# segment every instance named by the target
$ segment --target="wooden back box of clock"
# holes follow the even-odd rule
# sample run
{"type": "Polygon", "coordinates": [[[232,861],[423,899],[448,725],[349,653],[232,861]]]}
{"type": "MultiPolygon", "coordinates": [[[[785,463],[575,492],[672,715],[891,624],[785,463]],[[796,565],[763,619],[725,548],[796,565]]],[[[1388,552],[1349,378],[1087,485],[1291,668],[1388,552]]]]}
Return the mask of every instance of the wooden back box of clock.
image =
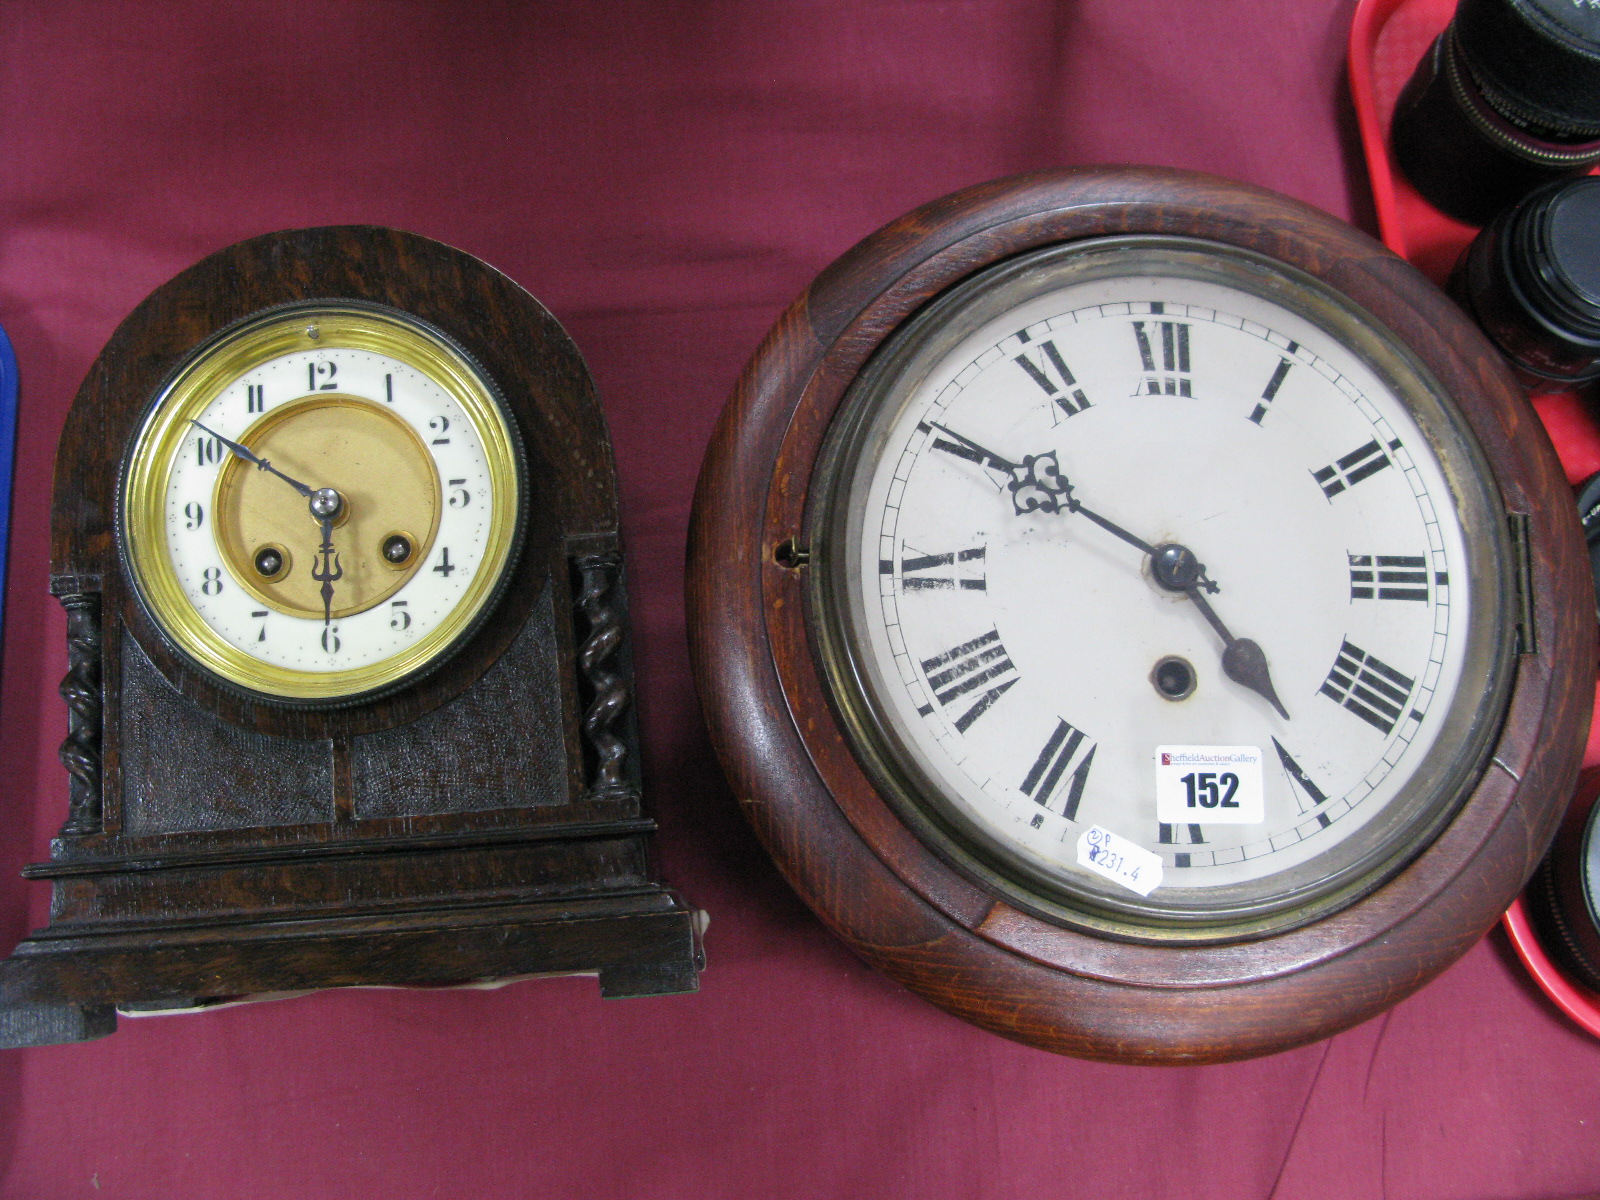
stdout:
{"type": "Polygon", "coordinates": [[[374,227],[301,230],[254,239],[215,254],[154,292],[118,329],[79,390],[59,445],[53,511],[52,589],[68,610],[69,671],[61,687],[71,713],[62,758],[70,775],[70,813],[47,862],[25,872],[54,884],[50,921],[0,966],[0,1044],[19,1045],[93,1037],[115,1028],[114,1007],[185,1008],[239,995],[332,986],[456,982],[550,972],[597,972],[604,996],[694,990],[699,966],[698,914],[658,882],[651,858],[652,823],[641,805],[612,456],[595,390],[577,349],[551,315],[517,285],[476,259],[430,240],[374,227]],[[433,660],[386,690],[308,705],[249,693],[199,666],[142,603],[119,531],[121,475],[146,416],[178,371],[228,328],[285,305],[369,305],[442,335],[493,384],[521,461],[517,544],[480,619],[433,660]]]}

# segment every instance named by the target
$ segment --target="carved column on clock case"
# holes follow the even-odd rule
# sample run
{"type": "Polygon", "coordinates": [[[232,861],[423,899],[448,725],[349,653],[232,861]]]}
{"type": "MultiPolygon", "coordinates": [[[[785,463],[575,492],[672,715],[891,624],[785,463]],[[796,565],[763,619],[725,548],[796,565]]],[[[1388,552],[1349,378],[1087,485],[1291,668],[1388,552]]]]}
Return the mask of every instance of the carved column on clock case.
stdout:
{"type": "Polygon", "coordinates": [[[99,582],[66,576],[52,581],[52,590],[66,610],[68,669],[58,689],[68,708],[68,732],[58,754],[69,775],[69,814],[62,832],[69,835],[85,835],[100,832],[102,821],[101,745],[102,737],[101,650],[102,646],[99,582]]]}
{"type": "MultiPolygon", "coordinates": [[[[68,731],[58,753],[69,774],[68,816],[61,833],[64,838],[100,833],[102,818],[101,740],[103,708],[101,660],[102,648],[99,580],[82,577],[56,577],[51,588],[66,610],[68,669],[58,689],[68,708],[68,731]]],[[[0,1045],[22,1047],[92,1039],[112,1033],[117,1025],[112,1005],[67,1003],[0,1004],[0,1045]]]]}
{"type": "Polygon", "coordinates": [[[589,550],[573,555],[573,564],[581,582],[577,604],[588,630],[580,645],[578,657],[587,699],[583,720],[584,732],[595,761],[589,782],[590,795],[603,796],[637,795],[637,786],[629,781],[628,747],[618,728],[630,708],[630,686],[623,673],[623,628],[619,603],[621,556],[613,546],[603,550],[589,550]]]}

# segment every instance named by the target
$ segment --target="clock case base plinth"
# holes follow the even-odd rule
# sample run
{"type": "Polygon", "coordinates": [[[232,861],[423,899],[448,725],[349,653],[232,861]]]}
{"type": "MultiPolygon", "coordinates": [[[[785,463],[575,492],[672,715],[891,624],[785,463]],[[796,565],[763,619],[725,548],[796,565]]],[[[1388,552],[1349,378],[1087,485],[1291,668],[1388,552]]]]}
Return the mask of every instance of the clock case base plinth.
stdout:
{"type": "Polygon", "coordinates": [[[602,997],[625,998],[696,991],[702,959],[699,943],[699,914],[671,891],[642,885],[636,893],[369,915],[133,929],[53,927],[26,940],[0,968],[0,1046],[15,1047],[87,1040],[115,1032],[115,1009],[195,1009],[255,995],[327,988],[466,984],[536,975],[596,974],[602,997]]]}
{"type": "Polygon", "coordinates": [[[272,234],[222,250],[156,290],[118,329],[79,390],[60,442],[53,510],[52,590],[67,611],[67,735],[60,752],[69,777],[67,817],[46,861],[24,873],[52,883],[51,919],[0,965],[0,1047],[84,1040],[114,1031],[116,1009],[192,1008],[263,993],[351,986],[450,985],[543,974],[597,973],[603,996],[632,996],[696,990],[703,916],[659,881],[639,767],[627,601],[609,437],[586,365],[561,326],[522,288],[476,259],[430,240],[375,227],[337,227],[272,234]],[[270,703],[221,683],[180,653],[137,596],[118,535],[118,468],[165,383],[224,332],[269,312],[354,304],[400,313],[453,340],[495,386],[515,438],[522,500],[517,551],[487,614],[426,673],[376,695],[329,706],[270,703]]]}

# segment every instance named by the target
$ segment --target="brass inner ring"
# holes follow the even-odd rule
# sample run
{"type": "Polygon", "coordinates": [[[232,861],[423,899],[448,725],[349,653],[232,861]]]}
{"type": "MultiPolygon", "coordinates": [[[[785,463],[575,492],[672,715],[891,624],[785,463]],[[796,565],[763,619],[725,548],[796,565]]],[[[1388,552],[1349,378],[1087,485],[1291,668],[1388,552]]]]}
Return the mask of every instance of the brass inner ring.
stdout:
{"type": "MultiPolygon", "coordinates": [[[[343,617],[377,606],[401,588],[424,563],[438,526],[443,495],[436,467],[421,438],[399,417],[375,403],[350,395],[331,392],[285,403],[260,418],[238,439],[248,449],[309,488],[335,487],[346,502],[331,539],[338,571],[332,616],[343,617]],[[382,540],[397,528],[412,531],[413,555],[400,567],[388,562],[381,553],[382,540]]],[[[312,576],[322,561],[320,524],[312,517],[307,500],[287,482],[232,455],[219,470],[214,497],[215,535],[224,562],[240,586],[271,609],[296,617],[318,619],[324,615],[320,581],[312,576]],[[274,579],[263,579],[254,567],[254,554],[265,543],[283,547],[291,567],[274,579]]]]}

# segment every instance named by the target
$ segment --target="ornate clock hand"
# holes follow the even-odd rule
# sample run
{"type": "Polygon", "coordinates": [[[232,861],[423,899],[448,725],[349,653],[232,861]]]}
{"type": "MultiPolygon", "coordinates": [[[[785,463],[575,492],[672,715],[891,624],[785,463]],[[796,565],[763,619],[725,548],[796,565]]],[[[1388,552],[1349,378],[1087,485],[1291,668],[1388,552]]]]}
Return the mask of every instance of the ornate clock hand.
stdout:
{"type": "Polygon", "coordinates": [[[1271,680],[1268,660],[1260,645],[1251,639],[1235,637],[1218,616],[1205,594],[1219,592],[1220,586],[1206,575],[1204,566],[1187,547],[1173,543],[1154,546],[1073,499],[1070,486],[1063,480],[1069,511],[1082,515],[1112,534],[1150,556],[1153,574],[1158,583],[1169,590],[1185,592],[1225,644],[1221,661],[1224,672],[1231,680],[1263,696],[1286,721],[1291,718],[1276,693],[1271,680]]]}
{"type": "Polygon", "coordinates": [[[1222,662],[1224,673],[1232,680],[1262,696],[1287,720],[1291,718],[1277,696],[1271,680],[1267,657],[1259,644],[1248,638],[1236,638],[1222,621],[1206,597],[1206,592],[1219,590],[1218,585],[1206,578],[1203,565],[1187,547],[1169,542],[1155,549],[1151,559],[1153,576],[1162,587],[1187,594],[1224,643],[1222,662]]]}
{"type": "Polygon", "coordinates": [[[312,494],[310,507],[313,518],[319,522],[323,541],[318,552],[318,561],[311,571],[311,578],[321,583],[320,594],[324,604],[324,649],[332,650],[328,643],[331,626],[331,611],[334,594],[334,584],[343,574],[337,554],[332,545],[332,532],[334,521],[342,508],[343,500],[334,489],[323,488],[312,494]]]}
{"type": "Polygon", "coordinates": [[[288,483],[302,495],[310,499],[313,491],[309,486],[294,479],[271,465],[270,461],[256,455],[241,444],[225,437],[196,420],[191,419],[190,423],[201,429],[219,441],[236,456],[255,465],[259,469],[273,474],[288,483]]]}
{"type": "Polygon", "coordinates": [[[1072,506],[1070,486],[1060,472],[1055,451],[1025,456],[1020,464],[1003,458],[972,440],[936,422],[930,422],[931,426],[949,435],[957,444],[935,442],[935,447],[949,450],[958,456],[1010,474],[1011,478],[1007,484],[1017,515],[1035,511],[1052,513],[1061,511],[1063,505],[1072,506]]]}
{"type": "Polygon", "coordinates": [[[1024,457],[1022,464],[1011,462],[978,443],[936,422],[928,423],[955,440],[950,448],[959,456],[1012,474],[1008,486],[1017,513],[1067,511],[1079,514],[1150,557],[1155,578],[1165,588],[1186,593],[1224,642],[1222,661],[1224,673],[1235,682],[1263,696],[1287,721],[1290,717],[1273,688],[1266,654],[1253,639],[1234,637],[1213,609],[1205,594],[1219,592],[1220,586],[1206,576],[1204,567],[1187,547],[1170,543],[1157,547],[1075,500],[1070,482],[1060,472],[1055,451],[1024,457]]]}

